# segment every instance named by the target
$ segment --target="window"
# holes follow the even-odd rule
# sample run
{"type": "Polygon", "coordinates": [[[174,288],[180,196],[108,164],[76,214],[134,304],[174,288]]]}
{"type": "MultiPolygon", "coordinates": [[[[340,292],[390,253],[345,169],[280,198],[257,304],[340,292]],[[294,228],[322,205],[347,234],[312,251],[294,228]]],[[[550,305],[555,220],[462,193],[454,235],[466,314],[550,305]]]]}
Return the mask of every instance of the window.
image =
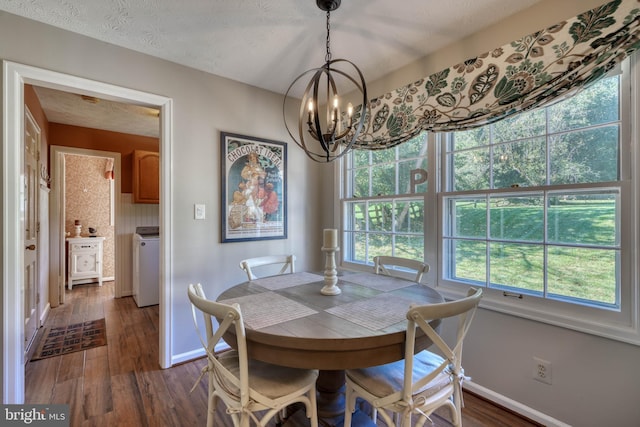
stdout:
{"type": "MultiPolygon", "coordinates": [[[[631,128],[636,126],[631,100],[629,60],[620,74],[602,79],[577,94],[546,107],[524,112],[481,128],[445,134],[426,133],[392,149],[377,151],[356,150],[344,158],[343,241],[342,266],[350,268],[371,264],[375,255],[393,255],[423,260],[432,266],[426,281],[450,298],[465,295],[469,286],[484,287],[483,307],[629,342],[640,344],[639,321],[634,315],[639,303],[637,258],[638,254],[639,158],[636,143],[632,143],[631,128]]],[[[640,71],[633,67],[634,81],[640,80],[640,71]]]]}
{"type": "Polygon", "coordinates": [[[376,151],[354,150],[348,157],[346,172],[347,179],[346,198],[343,204],[344,220],[343,258],[346,262],[372,265],[374,255],[391,255],[424,260],[425,222],[425,195],[428,185],[428,162],[426,133],[394,148],[376,151]]]}
{"type": "Polygon", "coordinates": [[[573,97],[548,107],[521,114],[475,130],[452,133],[448,139],[446,153],[446,176],[447,194],[443,199],[445,218],[444,234],[445,262],[444,278],[511,292],[518,297],[522,294],[620,310],[620,209],[623,190],[620,180],[619,155],[621,129],[620,106],[620,76],[602,79],[573,97]]]}
{"type": "Polygon", "coordinates": [[[638,291],[636,259],[638,251],[636,213],[638,196],[637,149],[631,143],[630,84],[627,72],[604,78],[577,94],[547,107],[525,112],[484,127],[468,131],[450,133],[442,140],[442,189],[439,199],[442,232],[439,251],[442,262],[437,285],[454,293],[461,292],[469,286],[481,286],[486,289],[485,307],[626,341],[640,343],[634,311],[638,304],[638,291]]]}

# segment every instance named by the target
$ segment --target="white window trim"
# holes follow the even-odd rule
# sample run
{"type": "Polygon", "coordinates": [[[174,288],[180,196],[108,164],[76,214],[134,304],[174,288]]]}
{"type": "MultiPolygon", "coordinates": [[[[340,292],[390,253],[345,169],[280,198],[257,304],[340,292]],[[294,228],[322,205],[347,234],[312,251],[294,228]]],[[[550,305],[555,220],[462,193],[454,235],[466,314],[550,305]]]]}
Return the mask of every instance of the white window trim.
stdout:
{"type": "MultiPolygon", "coordinates": [[[[621,311],[617,312],[554,300],[531,297],[524,295],[522,299],[504,295],[502,290],[483,287],[484,294],[480,306],[486,309],[633,344],[640,345],[640,289],[637,257],[640,253],[640,225],[637,219],[640,213],[640,151],[638,144],[640,121],[640,66],[639,55],[633,55],[622,79],[631,79],[631,96],[621,96],[621,114],[629,114],[623,121],[621,132],[621,188],[629,187],[630,200],[622,199],[621,214],[621,222],[627,231],[621,235],[621,247],[622,265],[626,267],[621,272],[621,282],[627,286],[621,286],[621,311]]],[[[443,199],[446,195],[441,192],[438,196],[438,262],[439,270],[436,288],[446,298],[456,299],[466,296],[468,287],[458,282],[448,281],[443,278],[444,265],[443,216],[444,212],[443,199]]],[[[444,178],[442,170],[440,176],[443,183],[444,178]]],[[[629,87],[628,83],[623,82],[623,87],[629,87]]]]}
{"type": "MultiPolygon", "coordinates": [[[[552,300],[525,296],[521,298],[505,297],[500,289],[483,288],[484,294],[480,306],[485,309],[636,345],[640,345],[640,268],[638,259],[640,252],[640,157],[640,55],[635,54],[624,65],[623,79],[631,79],[631,94],[621,98],[621,112],[631,115],[623,120],[621,150],[621,177],[623,190],[630,189],[631,199],[622,199],[621,222],[626,227],[621,239],[622,265],[627,267],[621,274],[622,283],[629,284],[621,289],[621,312],[552,300]]],[[[430,264],[430,270],[422,281],[436,288],[445,298],[454,299],[465,297],[468,287],[458,282],[443,280],[444,265],[443,216],[443,193],[438,192],[444,182],[444,157],[438,162],[428,162],[428,190],[425,196],[425,245],[424,249],[425,261],[430,264]]],[[[336,197],[341,203],[337,204],[336,216],[346,222],[344,207],[346,189],[345,158],[342,158],[340,167],[336,168],[336,197]]],[[[443,134],[428,133],[428,155],[431,160],[446,155],[441,148],[443,134]]],[[[341,268],[347,270],[370,270],[371,266],[360,263],[345,262],[341,256],[341,268]]],[[[630,87],[624,81],[622,87],[630,87]]]]}

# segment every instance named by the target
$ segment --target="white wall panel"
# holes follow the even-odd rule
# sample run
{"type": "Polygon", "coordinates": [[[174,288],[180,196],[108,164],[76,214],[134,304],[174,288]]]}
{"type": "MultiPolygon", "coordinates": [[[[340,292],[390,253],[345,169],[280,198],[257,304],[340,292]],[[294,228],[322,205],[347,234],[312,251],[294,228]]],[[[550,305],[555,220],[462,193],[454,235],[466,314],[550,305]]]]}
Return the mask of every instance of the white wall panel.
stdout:
{"type": "Polygon", "coordinates": [[[132,237],[137,227],[142,226],[159,226],[159,205],[151,204],[133,204],[132,193],[122,193],[120,196],[120,212],[116,220],[116,239],[118,239],[119,247],[123,249],[117,253],[116,268],[121,271],[120,277],[126,278],[120,287],[123,296],[127,296],[132,295],[132,277],[133,271],[132,260],[133,256],[132,247],[132,237]]]}

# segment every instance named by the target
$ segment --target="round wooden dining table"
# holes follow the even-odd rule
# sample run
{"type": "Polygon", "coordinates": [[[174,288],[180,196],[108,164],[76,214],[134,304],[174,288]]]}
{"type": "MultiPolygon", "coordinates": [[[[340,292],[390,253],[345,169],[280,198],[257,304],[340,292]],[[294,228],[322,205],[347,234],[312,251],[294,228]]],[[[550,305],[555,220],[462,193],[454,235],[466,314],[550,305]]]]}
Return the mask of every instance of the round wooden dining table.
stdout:
{"type": "MultiPolygon", "coordinates": [[[[247,336],[248,357],[283,366],[320,370],[317,386],[318,392],[318,413],[320,417],[329,418],[342,415],[344,411],[343,387],[345,369],[368,367],[404,359],[406,314],[410,306],[444,302],[443,298],[437,291],[425,285],[403,279],[370,273],[346,273],[339,276],[337,285],[342,292],[337,295],[325,295],[320,292],[325,283],[322,274],[307,272],[288,274],[261,278],[239,284],[223,292],[218,298],[219,302],[240,304],[247,336]]],[[[432,342],[424,335],[417,343],[417,351],[427,348],[432,342]]],[[[434,327],[441,321],[434,320],[434,327]]]]}

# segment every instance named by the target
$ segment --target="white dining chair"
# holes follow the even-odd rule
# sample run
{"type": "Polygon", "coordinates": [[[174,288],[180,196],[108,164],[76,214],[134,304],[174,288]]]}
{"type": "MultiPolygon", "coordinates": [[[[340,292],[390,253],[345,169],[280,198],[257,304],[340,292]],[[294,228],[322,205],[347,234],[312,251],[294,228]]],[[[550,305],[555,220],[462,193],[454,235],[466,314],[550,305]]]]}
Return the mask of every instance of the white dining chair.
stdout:
{"type": "Polygon", "coordinates": [[[235,427],[249,427],[252,419],[257,426],[265,427],[272,418],[278,415],[289,405],[300,401],[306,408],[306,414],[310,421],[311,427],[317,427],[316,389],[315,385],[318,374],[317,370],[291,368],[266,363],[248,358],[245,330],[240,305],[230,305],[208,300],[200,284],[195,285],[189,284],[188,295],[191,302],[193,321],[207,354],[208,364],[203,370],[203,374],[208,373],[208,403],[207,426],[212,427],[219,398],[223,401],[235,427]],[[214,348],[224,335],[228,338],[230,331],[235,337],[234,349],[216,354],[214,348]],[[202,336],[198,324],[196,310],[202,311],[206,333],[206,338],[202,336]]]}
{"type": "Polygon", "coordinates": [[[422,261],[394,256],[376,256],[373,258],[375,271],[376,274],[383,274],[389,276],[398,276],[398,272],[405,270],[415,271],[415,281],[420,283],[424,274],[429,271],[430,266],[422,261]],[[394,268],[392,267],[400,267],[400,269],[394,268]]]}
{"type": "Polygon", "coordinates": [[[274,265],[281,265],[281,269],[276,274],[276,275],[295,272],[295,255],[274,255],[270,256],[264,256],[245,259],[240,262],[240,268],[245,271],[249,280],[254,280],[258,278],[252,270],[258,267],[264,267],[274,265]]]}
{"type": "Polygon", "coordinates": [[[384,365],[360,369],[351,369],[346,371],[346,405],[344,425],[351,426],[352,414],[356,408],[356,399],[361,398],[369,402],[372,408],[371,418],[375,424],[378,414],[388,426],[399,425],[404,427],[421,426],[428,420],[433,411],[442,406],[449,407],[453,426],[461,426],[462,383],[465,378],[462,366],[462,349],[464,340],[482,295],[482,289],[470,289],[467,297],[455,301],[411,307],[407,313],[407,325],[405,349],[405,359],[384,365]],[[434,320],[442,319],[457,318],[457,330],[455,342],[450,346],[429,323],[434,320]],[[416,337],[423,337],[423,332],[444,356],[425,350],[415,354],[416,337]],[[416,423],[411,423],[412,414],[418,416],[416,423]],[[418,328],[422,333],[416,334],[418,328]]]}

